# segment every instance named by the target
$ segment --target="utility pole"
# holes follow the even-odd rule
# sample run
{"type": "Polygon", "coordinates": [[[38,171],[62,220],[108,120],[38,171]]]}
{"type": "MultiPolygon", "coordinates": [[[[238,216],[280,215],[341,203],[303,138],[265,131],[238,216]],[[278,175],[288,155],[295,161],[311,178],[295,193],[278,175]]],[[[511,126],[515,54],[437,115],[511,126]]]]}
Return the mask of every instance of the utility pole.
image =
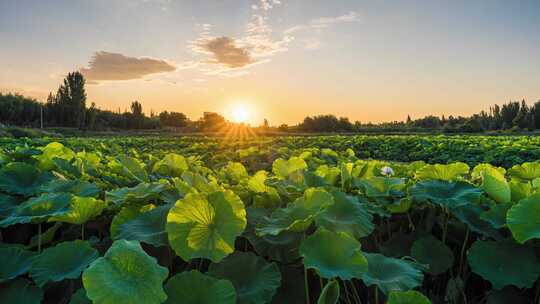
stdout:
{"type": "Polygon", "coordinates": [[[40,109],[40,128],[43,129],[43,104],[41,104],[40,109]]]}

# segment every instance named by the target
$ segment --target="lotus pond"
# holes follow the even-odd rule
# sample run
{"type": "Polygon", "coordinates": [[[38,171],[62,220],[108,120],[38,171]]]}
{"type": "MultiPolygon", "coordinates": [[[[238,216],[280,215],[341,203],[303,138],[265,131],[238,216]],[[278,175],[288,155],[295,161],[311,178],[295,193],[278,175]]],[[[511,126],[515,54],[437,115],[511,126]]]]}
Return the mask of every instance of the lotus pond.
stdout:
{"type": "Polygon", "coordinates": [[[540,171],[538,140],[533,137],[429,136],[335,136],[258,138],[238,141],[202,137],[84,138],[0,139],[0,303],[295,303],[385,303],[393,304],[456,303],[538,303],[540,295],[540,171]]]}

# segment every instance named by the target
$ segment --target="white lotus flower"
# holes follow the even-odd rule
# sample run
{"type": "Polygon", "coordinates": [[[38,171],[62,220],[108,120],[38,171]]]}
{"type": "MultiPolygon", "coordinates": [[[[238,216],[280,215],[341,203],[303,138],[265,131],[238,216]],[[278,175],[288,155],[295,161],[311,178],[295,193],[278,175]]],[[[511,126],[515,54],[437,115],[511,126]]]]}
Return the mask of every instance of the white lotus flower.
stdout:
{"type": "Polygon", "coordinates": [[[381,174],[385,176],[390,176],[394,175],[394,171],[391,167],[387,166],[386,166],[382,168],[381,169],[381,174]]]}

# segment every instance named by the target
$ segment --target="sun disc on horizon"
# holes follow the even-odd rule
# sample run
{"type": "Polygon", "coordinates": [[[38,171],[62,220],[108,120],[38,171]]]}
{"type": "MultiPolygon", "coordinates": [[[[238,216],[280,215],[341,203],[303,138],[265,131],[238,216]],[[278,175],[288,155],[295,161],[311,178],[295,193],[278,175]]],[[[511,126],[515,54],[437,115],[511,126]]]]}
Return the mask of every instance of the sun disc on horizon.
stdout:
{"type": "Polygon", "coordinates": [[[240,123],[248,123],[251,118],[251,114],[252,114],[248,106],[244,104],[236,104],[231,107],[230,112],[230,118],[233,122],[240,123]]]}

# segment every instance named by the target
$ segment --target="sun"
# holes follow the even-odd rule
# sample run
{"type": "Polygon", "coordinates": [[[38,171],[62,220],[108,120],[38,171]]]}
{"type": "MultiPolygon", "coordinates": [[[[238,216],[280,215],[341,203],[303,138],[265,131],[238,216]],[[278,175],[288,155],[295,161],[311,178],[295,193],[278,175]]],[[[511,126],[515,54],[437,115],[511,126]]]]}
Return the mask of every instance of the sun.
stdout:
{"type": "Polygon", "coordinates": [[[251,118],[251,112],[249,106],[242,104],[238,103],[231,106],[230,113],[230,117],[233,122],[240,123],[247,123],[251,118]]]}

